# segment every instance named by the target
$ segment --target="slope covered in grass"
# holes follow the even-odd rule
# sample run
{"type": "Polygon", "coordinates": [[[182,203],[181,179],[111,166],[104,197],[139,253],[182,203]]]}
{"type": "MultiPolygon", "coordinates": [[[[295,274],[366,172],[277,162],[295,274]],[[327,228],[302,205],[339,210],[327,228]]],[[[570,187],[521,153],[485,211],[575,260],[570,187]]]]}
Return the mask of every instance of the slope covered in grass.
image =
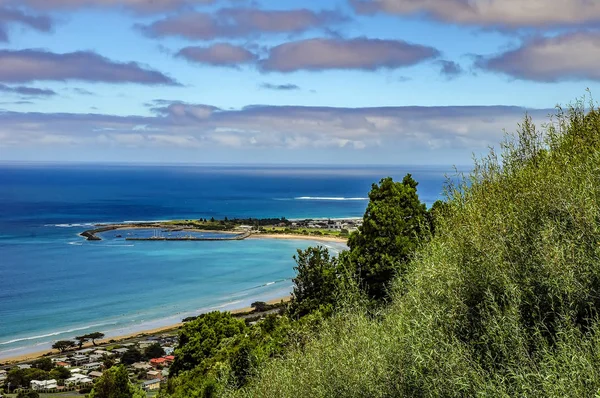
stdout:
{"type": "Polygon", "coordinates": [[[600,114],[595,111],[585,113],[581,103],[564,113],[560,112],[547,126],[538,130],[527,119],[497,155],[493,152],[475,165],[475,170],[465,183],[449,187],[448,204],[437,221],[435,236],[418,251],[402,281],[397,280],[390,304],[375,315],[358,306],[346,308],[328,320],[309,343],[281,358],[268,361],[246,387],[229,395],[253,397],[315,397],[338,396],[358,397],[519,396],[536,397],[595,396],[600,390],[600,323],[598,317],[600,299],[600,114]]]}

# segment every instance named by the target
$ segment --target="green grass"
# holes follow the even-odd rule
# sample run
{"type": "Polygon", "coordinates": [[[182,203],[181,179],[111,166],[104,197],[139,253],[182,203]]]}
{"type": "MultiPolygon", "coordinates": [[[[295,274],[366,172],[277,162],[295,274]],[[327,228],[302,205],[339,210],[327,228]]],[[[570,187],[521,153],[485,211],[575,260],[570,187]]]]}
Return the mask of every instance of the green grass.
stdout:
{"type": "Polygon", "coordinates": [[[306,346],[292,350],[282,358],[273,359],[260,368],[244,390],[228,390],[224,395],[251,397],[512,397],[595,397],[600,391],[600,324],[598,316],[600,305],[600,116],[598,112],[585,113],[582,103],[564,112],[560,111],[549,126],[539,130],[526,119],[515,135],[505,141],[502,150],[476,162],[473,173],[464,182],[447,187],[449,208],[436,226],[436,236],[419,250],[412,261],[407,278],[396,282],[391,302],[374,315],[359,307],[349,307],[328,320],[306,346]]]}

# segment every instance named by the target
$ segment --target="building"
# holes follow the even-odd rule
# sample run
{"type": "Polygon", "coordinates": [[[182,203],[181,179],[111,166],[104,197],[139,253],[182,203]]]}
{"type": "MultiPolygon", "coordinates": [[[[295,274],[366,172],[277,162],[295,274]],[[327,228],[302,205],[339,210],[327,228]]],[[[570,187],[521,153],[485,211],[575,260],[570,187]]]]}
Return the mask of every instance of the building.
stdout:
{"type": "Polygon", "coordinates": [[[58,387],[57,382],[54,378],[50,380],[39,381],[37,380],[32,380],[30,384],[32,390],[36,391],[52,389],[56,389],[58,387]]]}
{"type": "Polygon", "coordinates": [[[175,360],[175,357],[172,355],[167,355],[163,357],[165,359],[168,364],[172,364],[175,360]]]}
{"type": "Polygon", "coordinates": [[[99,369],[102,365],[101,363],[97,362],[94,362],[90,363],[82,365],[82,369],[85,370],[92,370],[99,369]]]}
{"type": "Polygon", "coordinates": [[[157,379],[162,380],[163,378],[162,372],[158,370],[151,370],[147,372],[146,378],[150,380],[152,380],[157,379]]]}
{"type": "Polygon", "coordinates": [[[152,367],[150,364],[141,362],[136,362],[138,363],[135,363],[131,366],[135,369],[146,369],[144,370],[152,369],[152,367]]]}
{"type": "Polygon", "coordinates": [[[64,362],[60,361],[62,362],[55,362],[55,365],[59,367],[68,367],[70,364],[68,362],[64,362]]]}
{"type": "Polygon", "coordinates": [[[74,374],[69,378],[64,381],[67,386],[91,383],[94,381],[92,379],[84,375],[78,374],[74,374]]]}
{"type": "Polygon", "coordinates": [[[102,376],[102,372],[98,371],[91,371],[87,376],[93,379],[94,379],[98,378],[102,376]]]}
{"type": "Polygon", "coordinates": [[[128,348],[118,348],[120,349],[116,349],[112,350],[112,352],[118,355],[122,355],[128,351],[128,348]]]}
{"type": "Polygon", "coordinates": [[[75,355],[69,359],[71,365],[75,366],[79,366],[81,365],[89,362],[89,358],[87,356],[83,355],[75,355]]]}
{"type": "Polygon", "coordinates": [[[18,368],[22,370],[26,369],[30,369],[32,366],[28,364],[21,364],[16,366],[18,367],[18,368]]]}
{"type": "Polygon", "coordinates": [[[154,380],[149,380],[142,383],[142,388],[146,391],[158,390],[160,388],[160,384],[161,380],[157,379],[152,379],[154,380]]]}
{"type": "Polygon", "coordinates": [[[162,367],[167,365],[167,360],[164,358],[154,358],[150,360],[150,365],[156,368],[162,367]]]}

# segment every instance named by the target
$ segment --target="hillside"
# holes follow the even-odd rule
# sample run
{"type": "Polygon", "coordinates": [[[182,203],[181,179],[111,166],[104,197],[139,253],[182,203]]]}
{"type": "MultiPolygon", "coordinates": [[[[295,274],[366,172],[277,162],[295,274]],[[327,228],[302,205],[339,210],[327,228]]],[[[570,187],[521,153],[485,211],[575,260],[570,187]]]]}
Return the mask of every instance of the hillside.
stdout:
{"type": "Polygon", "coordinates": [[[600,301],[600,114],[596,111],[586,112],[582,102],[565,111],[559,110],[546,127],[538,128],[527,118],[513,136],[509,136],[501,149],[476,162],[473,173],[463,183],[448,186],[448,198],[441,217],[436,218],[435,235],[416,252],[405,277],[396,281],[390,304],[375,313],[359,305],[346,306],[324,322],[318,332],[310,337],[308,343],[262,365],[242,390],[228,389],[224,395],[254,397],[377,397],[500,396],[589,397],[600,393],[600,342],[598,310],[600,301]]]}

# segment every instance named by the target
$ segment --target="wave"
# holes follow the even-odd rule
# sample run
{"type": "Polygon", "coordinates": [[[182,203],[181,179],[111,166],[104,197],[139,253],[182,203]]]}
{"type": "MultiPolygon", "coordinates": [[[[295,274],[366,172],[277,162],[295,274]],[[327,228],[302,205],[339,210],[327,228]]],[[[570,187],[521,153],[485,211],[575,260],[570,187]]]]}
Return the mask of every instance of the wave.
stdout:
{"type": "Polygon", "coordinates": [[[47,224],[43,226],[48,227],[55,227],[64,228],[83,227],[93,226],[97,224],[91,223],[66,223],[62,224],[47,224]]]}
{"type": "Polygon", "coordinates": [[[27,341],[40,339],[50,337],[57,336],[62,334],[73,333],[73,332],[85,330],[102,326],[110,325],[115,323],[102,323],[98,324],[94,324],[78,328],[74,328],[63,331],[59,331],[46,334],[28,337],[15,339],[3,342],[0,342],[0,345],[5,345],[12,344],[23,341],[27,341]]]}
{"type": "Polygon", "coordinates": [[[296,197],[293,199],[298,200],[303,200],[324,201],[368,201],[369,199],[370,198],[356,197],[315,197],[305,196],[303,197],[296,197]]]}

